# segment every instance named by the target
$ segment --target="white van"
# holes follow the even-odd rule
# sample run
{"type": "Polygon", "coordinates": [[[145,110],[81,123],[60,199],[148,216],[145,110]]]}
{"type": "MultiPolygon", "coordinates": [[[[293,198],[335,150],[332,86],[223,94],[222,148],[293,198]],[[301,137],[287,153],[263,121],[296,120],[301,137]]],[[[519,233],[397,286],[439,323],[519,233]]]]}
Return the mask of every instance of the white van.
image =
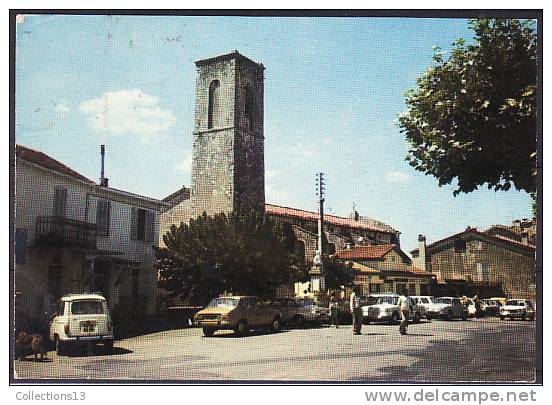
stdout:
{"type": "Polygon", "coordinates": [[[55,343],[56,351],[59,355],[65,354],[66,350],[69,345],[75,345],[89,342],[92,343],[102,343],[107,351],[111,353],[113,346],[113,324],[110,316],[106,300],[100,293],[85,293],[83,294],[70,294],[61,298],[58,311],[50,325],[49,339],[55,343]]]}

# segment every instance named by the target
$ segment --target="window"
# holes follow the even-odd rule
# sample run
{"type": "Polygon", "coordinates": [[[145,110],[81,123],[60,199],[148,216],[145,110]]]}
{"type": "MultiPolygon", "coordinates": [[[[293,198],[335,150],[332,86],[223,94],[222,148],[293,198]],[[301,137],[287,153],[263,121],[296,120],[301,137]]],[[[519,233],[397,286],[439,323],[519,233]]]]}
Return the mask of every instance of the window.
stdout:
{"type": "Polygon", "coordinates": [[[457,253],[466,253],[466,241],[464,240],[459,239],[454,241],[454,252],[457,253]]]}
{"type": "Polygon", "coordinates": [[[253,125],[255,117],[255,107],[256,107],[254,98],[254,94],[252,89],[250,85],[245,86],[245,114],[247,118],[248,122],[249,129],[251,130],[253,127],[253,125]]]}
{"type": "Polygon", "coordinates": [[[17,228],[15,238],[15,264],[25,264],[26,259],[27,241],[27,237],[28,233],[27,229],[23,228],[17,228]]]}
{"type": "Polygon", "coordinates": [[[56,187],[54,191],[53,211],[52,215],[55,216],[66,217],[67,199],[67,189],[63,187],[56,187]]]}
{"type": "Polygon", "coordinates": [[[484,282],[489,282],[489,276],[488,267],[487,263],[477,263],[477,281],[484,282]]]}
{"type": "Polygon", "coordinates": [[[136,240],[144,240],[148,242],[153,242],[155,237],[155,232],[154,213],[150,211],[144,209],[133,207],[131,217],[131,239],[136,240]]]}
{"type": "Polygon", "coordinates": [[[220,83],[217,79],[211,82],[209,87],[208,114],[208,129],[212,128],[219,123],[220,115],[220,83]]]}
{"type": "Polygon", "coordinates": [[[97,223],[97,236],[109,236],[110,218],[110,214],[111,202],[103,200],[99,200],[97,204],[96,225],[97,223]]]}

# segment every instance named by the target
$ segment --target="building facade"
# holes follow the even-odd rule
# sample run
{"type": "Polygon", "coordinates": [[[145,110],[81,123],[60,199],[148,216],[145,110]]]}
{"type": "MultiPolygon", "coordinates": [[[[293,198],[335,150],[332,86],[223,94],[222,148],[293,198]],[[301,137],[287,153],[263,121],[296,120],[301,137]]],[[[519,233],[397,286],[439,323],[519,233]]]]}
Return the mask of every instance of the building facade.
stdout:
{"type": "Polygon", "coordinates": [[[435,276],[436,283],[434,289],[445,295],[476,294],[483,299],[498,296],[536,300],[536,277],[535,258],[536,246],[529,243],[526,239],[518,241],[514,238],[505,236],[505,227],[495,226],[484,232],[479,231],[475,228],[469,228],[464,231],[426,246],[424,237],[420,235],[420,247],[411,252],[420,267],[424,267],[435,276]]]}
{"type": "Polygon", "coordinates": [[[359,271],[354,282],[359,286],[363,295],[374,293],[393,293],[411,295],[429,295],[433,276],[432,274],[413,265],[412,261],[396,244],[369,245],[359,245],[346,249],[337,251],[332,257],[342,260],[359,271]]]}
{"type": "Polygon", "coordinates": [[[22,317],[32,317],[49,310],[63,294],[90,291],[101,292],[107,298],[111,309],[124,302],[140,307],[144,314],[154,314],[156,303],[156,273],[153,267],[155,256],[152,247],[159,241],[159,214],[163,205],[160,201],[108,187],[99,185],[41,152],[17,144],[16,152],[15,251],[15,274],[16,309],[22,317]]]}

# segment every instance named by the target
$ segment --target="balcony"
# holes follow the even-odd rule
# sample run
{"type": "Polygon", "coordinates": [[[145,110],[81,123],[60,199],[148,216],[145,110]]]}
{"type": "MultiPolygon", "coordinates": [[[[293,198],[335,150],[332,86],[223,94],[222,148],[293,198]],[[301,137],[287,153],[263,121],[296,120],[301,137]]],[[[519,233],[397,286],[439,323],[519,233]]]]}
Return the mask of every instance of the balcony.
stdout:
{"type": "Polygon", "coordinates": [[[97,233],[95,224],[57,216],[37,216],[36,235],[36,246],[47,247],[64,247],[86,249],[95,249],[97,233]]]}

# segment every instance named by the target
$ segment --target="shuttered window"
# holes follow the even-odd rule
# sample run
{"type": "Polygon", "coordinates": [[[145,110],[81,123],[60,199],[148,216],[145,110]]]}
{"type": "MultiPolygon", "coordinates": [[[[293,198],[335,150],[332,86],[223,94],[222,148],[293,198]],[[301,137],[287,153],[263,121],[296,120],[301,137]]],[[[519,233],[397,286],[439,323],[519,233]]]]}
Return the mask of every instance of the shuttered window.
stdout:
{"type": "Polygon", "coordinates": [[[27,229],[23,228],[16,228],[15,243],[15,264],[25,264],[26,259],[27,243],[27,237],[28,233],[27,229]]]}
{"type": "Polygon", "coordinates": [[[131,224],[131,239],[136,240],[144,240],[152,243],[155,239],[155,217],[153,212],[144,209],[132,207],[131,224]]]}
{"type": "Polygon", "coordinates": [[[154,213],[150,211],[146,211],[145,214],[145,238],[147,242],[152,242],[154,241],[155,229],[154,217],[154,213]]]}
{"type": "Polygon", "coordinates": [[[97,236],[109,236],[110,220],[111,202],[103,200],[99,200],[97,204],[96,225],[97,223],[97,236]]]}
{"type": "Polygon", "coordinates": [[[67,201],[67,189],[62,187],[56,187],[54,191],[53,212],[52,216],[66,217],[67,201]]]}

